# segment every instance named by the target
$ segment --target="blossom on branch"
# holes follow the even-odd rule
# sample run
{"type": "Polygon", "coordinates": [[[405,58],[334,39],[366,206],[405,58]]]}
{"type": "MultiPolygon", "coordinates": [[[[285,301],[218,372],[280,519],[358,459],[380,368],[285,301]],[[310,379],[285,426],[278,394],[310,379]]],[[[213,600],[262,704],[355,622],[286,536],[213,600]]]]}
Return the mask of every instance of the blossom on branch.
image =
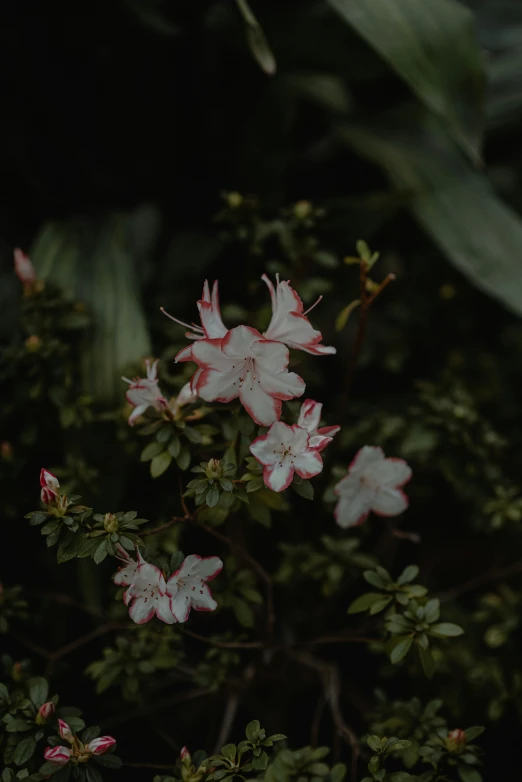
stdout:
{"type": "Polygon", "coordinates": [[[49,505],[55,504],[58,500],[60,496],[59,492],[60,486],[58,479],[49,471],[42,467],[40,472],[41,500],[44,504],[49,505]]]}
{"type": "Polygon", "coordinates": [[[250,450],[256,459],[264,466],[263,477],[266,486],[276,492],[281,492],[291,484],[295,472],[301,477],[307,479],[319,474],[324,466],[318,449],[310,446],[310,438],[307,430],[297,425],[289,426],[282,422],[276,422],[270,427],[269,431],[252,442],[250,450]]]}
{"type": "Polygon", "coordinates": [[[260,425],[268,426],[279,419],[283,400],[288,400],[302,395],[305,388],[303,380],[296,374],[287,370],[289,359],[288,349],[281,343],[265,339],[257,330],[246,326],[239,326],[228,331],[223,339],[201,339],[192,346],[191,355],[187,358],[184,351],[178,354],[176,361],[194,360],[199,367],[192,384],[193,390],[205,401],[229,402],[238,397],[253,420],[260,425]]]}
{"type": "MultiPolygon", "coordinates": [[[[201,327],[194,323],[188,324],[170,315],[162,308],[162,312],[172,320],[188,329],[185,335],[188,339],[194,340],[211,339],[220,339],[226,335],[227,329],[222,320],[220,311],[218,285],[218,281],[214,281],[211,294],[207,279],[204,283],[202,298],[197,302],[201,323],[201,327]]],[[[192,360],[192,353],[193,345],[189,345],[178,353],[177,360],[182,361],[192,360]]]]}
{"type": "Polygon", "coordinates": [[[177,621],[172,613],[170,605],[170,597],[167,593],[165,579],[160,569],[149,563],[144,562],[138,565],[133,579],[124,596],[125,605],[130,605],[129,616],[136,624],[143,624],[151,620],[155,615],[162,621],[170,625],[177,621]]]}
{"type": "Polygon", "coordinates": [[[279,281],[279,275],[276,275],[276,288],[267,276],[263,274],[262,279],[268,287],[271,296],[273,313],[269,326],[264,335],[268,339],[282,342],[289,347],[317,355],[329,355],[337,353],[333,346],[320,345],[322,338],[321,332],[314,330],[306,314],[320,301],[322,297],[305,312],[303,303],[297,293],[290,285],[289,281],[279,281]]]}
{"type": "Polygon", "coordinates": [[[157,375],[157,368],[158,360],[154,361],[152,366],[148,360],[146,361],[147,373],[147,378],[136,378],[132,380],[125,377],[121,378],[130,386],[126,394],[126,399],[134,408],[128,419],[128,423],[132,426],[139,417],[151,406],[159,412],[163,412],[169,409],[168,402],[159,389],[157,375]]]}
{"type": "Polygon", "coordinates": [[[356,455],[348,469],[348,474],[334,487],[334,492],[339,498],[334,512],[338,525],[344,528],[355,526],[363,523],[371,511],[381,516],[396,516],[408,508],[409,500],[400,488],[410,480],[412,473],[411,469],[402,458],[386,458],[380,447],[364,446],[356,455]]]}
{"type": "Polygon", "coordinates": [[[206,582],[214,579],[221,571],[223,567],[222,561],[217,556],[203,557],[193,554],[186,557],[181,566],[169,579],[167,583],[167,592],[171,598],[170,608],[173,614],[178,622],[185,622],[188,618],[192,608],[197,611],[214,611],[217,605],[206,582]]]}
{"type": "Polygon", "coordinates": [[[302,428],[307,430],[309,434],[309,446],[321,451],[331,443],[335,435],[339,432],[341,427],[338,425],[328,426],[319,428],[322,409],[322,404],[311,399],[307,399],[302,404],[298,418],[297,425],[302,428]]]}

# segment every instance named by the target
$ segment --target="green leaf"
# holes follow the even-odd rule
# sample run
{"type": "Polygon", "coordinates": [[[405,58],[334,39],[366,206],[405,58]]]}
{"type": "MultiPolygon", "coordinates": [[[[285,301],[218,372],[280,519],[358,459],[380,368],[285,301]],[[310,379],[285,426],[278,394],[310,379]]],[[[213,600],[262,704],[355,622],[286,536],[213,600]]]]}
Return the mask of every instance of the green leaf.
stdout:
{"type": "Polygon", "coordinates": [[[418,566],[414,565],[408,565],[404,570],[397,580],[398,585],[403,585],[411,583],[419,574],[419,570],[418,566]]]}
{"type": "Polygon", "coordinates": [[[246,738],[252,743],[257,743],[259,737],[259,733],[261,729],[260,721],[256,720],[252,720],[246,727],[245,732],[246,738]]]}
{"type": "Polygon", "coordinates": [[[443,637],[454,637],[462,635],[464,631],[461,627],[453,623],[439,623],[431,626],[428,632],[432,635],[435,635],[443,637]]]}
{"type": "Polygon", "coordinates": [[[341,331],[346,325],[351,314],[361,302],[360,299],[355,299],[340,311],[336,318],[335,325],[336,331],[341,331]]]}
{"type": "Polygon", "coordinates": [[[185,558],[183,552],[179,551],[175,551],[171,556],[169,565],[171,573],[173,573],[179,569],[181,565],[185,558]]]}
{"type": "Polygon", "coordinates": [[[290,487],[299,495],[304,498],[308,500],[312,500],[314,496],[314,491],[312,483],[307,479],[296,481],[295,478],[290,487]]]}
{"type": "Polygon", "coordinates": [[[182,470],[186,470],[189,466],[190,462],[190,453],[187,449],[183,448],[180,452],[176,458],[176,462],[178,467],[182,470]]]}
{"type": "Polygon", "coordinates": [[[246,0],[236,0],[237,5],[245,23],[245,27],[248,45],[256,61],[263,71],[268,75],[275,75],[277,67],[273,53],[260,26],[249,5],[246,0]]]}
{"type": "Polygon", "coordinates": [[[522,241],[522,219],[498,198],[486,176],[471,169],[436,121],[425,116],[409,115],[402,111],[400,119],[395,115],[389,122],[381,115],[379,129],[370,126],[358,127],[344,125],[339,135],[364,155],[385,168],[397,190],[411,192],[410,208],[416,219],[451,262],[479,288],[517,314],[522,314],[522,268],[518,261],[518,254],[522,241]]]}
{"type": "Polygon", "coordinates": [[[118,769],[122,767],[123,763],[121,758],[111,753],[102,755],[96,757],[96,762],[100,765],[106,768],[111,769],[118,769]]]}
{"type": "Polygon", "coordinates": [[[13,718],[8,721],[5,725],[5,730],[10,733],[19,732],[24,732],[30,730],[35,725],[33,725],[22,718],[13,718]]]}
{"type": "Polygon", "coordinates": [[[141,462],[146,462],[152,460],[156,456],[163,452],[165,447],[161,442],[154,441],[147,444],[141,453],[140,458],[141,462]]]}
{"type": "Polygon", "coordinates": [[[243,600],[238,598],[234,598],[231,604],[233,610],[238,621],[243,627],[250,628],[254,626],[254,617],[253,612],[249,605],[243,600]]]}
{"type": "Polygon", "coordinates": [[[373,586],[379,589],[384,589],[389,586],[389,582],[383,577],[378,573],[373,570],[366,570],[363,574],[364,579],[373,586]]]}
{"type": "Polygon", "coordinates": [[[390,654],[390,661],[395,664],[402,660],[408,653],[410,649],[414,639],[410,636],[410,637],[401,638],[399,642],[395,645],[390,654]]]}
{"type": "Polygon", "coordinates": [[[460,766],[458,769],[459,776],[462,782],[482,782],[482,775],[476,770],[460,766]]]}
{"type": "MultiPolygon", "coordinates": [[[[85,302],[92,319],[88,343],[81,351],[84,393],[98,402],[121,404],[124,387],[121,376],[142,362],[144,356],[150,355],[151,347],[148,330],[142,308],[136,266],[138,251],[133,233],[140,213],[136,211],[128,214],[116,213],[99,220],[76,220],[46,223],[31,248],[31,258],[40,279],[50,279],[60,286],[69,298],[85,302]]],[[[149,245],[156,239],[152,236],[149,245]]]]}
{"type": "Polygon", "coordinates": [[[464,732],[468,743],[472,741],[482,735],[485,729],[483,726],[472,726],[474,727],[466,728],[464,732]]]}
{"type": "MultiPolygon", "coordinates": [[[[59,564],[66,562],[76,557],[79,551],[80,545],[82,540],[82,536],[76,534],[68,531],[66,536],[59,548],[57,554],[57,560],[59,564]]],[[[47,541],[52,537],[49,534],[47,541]]]]}
{"type": "Polygon", "coordinates": [[[94,553],[93,559],[96,564],[100,564],[107,556],[108,553],[107,548],[107,540],[105,539],[99,544],[94,553]]]}
{"type": "Polygon", "coordinates": [[[172,461],[172,457],[168,451],[164,451],[157,455],[152,459],[150,467],[150,473],[152,478],[156,478],[160,476],[167,470],[170,465],[172,461]]]}
{"type": "Polygon", "coordinates": [[[181,447],[181,443],[178,435],[175,432],[172,436],[168,446],[168,451],[175,460],[179,455],[181,447]]]}
{"type": "Polygon", "coordinates": [[[472,12],[453,0],[364,0],[328,0],[329,5],[376,50],[408,85],[426,107],[442,118],[458,143],[474,161],[479,161],[483,127],[483,106],[485,81],[484,64],[472,12]]]}
{"type": "Polygon", "coordinates": [[[224,745],[221,749],[221,754],[226,758],[234,762],[236,755],[236,749],[237,749],[235,744],[229,743],[231,744],[224,745]]]}
{"type": "MultiPolygon", "coordinates": [[[[259,756],[252,758],[252,768],[255,770],[266,770],[268,763],[268,755],[264,750],[260,752],[259,756]]],[[[307,770],[311,773],[316,773],[312,769],[311,765],[307,770]]]]}
{"type": "Polygon", "coordinates": [[[427,678],[431,679],[434,674],[436,669],[435,662],[431,653],[431,649],[423,649],[419,646],[417,646],[419,656],[423,670],[427,678]]]}
{"type": "Polygon", "coordinates": [[[212,486],[207,492],[205,497],[207,506],[211,508],[215,507],[218,504],[220,496],[219,490],[216,486],[212,486]]]}
{"type": "Polygon", "coordinates": [[[32,737],[27,737],[18,742],[13,754],[13,761],[17,766],[21,766],[31,758],[36,748],[36,742],[35,738],[31,736],[32,737]]]}
{"type": "Polygon", "coordinates": [[[85,770],[86,782],[103,782],[103,778],[100,772],[96,769],[90,763],[85,766],[85,770]]]}
{"type": "Polygon", "coordinates": [[[438,598],[434,598],[427,602],[423,609],[426,622],[431,623],[436,622],[440,615],[440,602],[438,598]]]}
{"type": "Polygon", "coordinates": [[[392,598],[378,593],[369,592],[362,595],[353,601],[348,608],[348,614],[353,614],[363,612],[367,610],[375,603],[380,602],[384,599],[389,603],[392,598]]]}
{"type": "Polygon", "coordinates": [[[36,708],[40,708],[47,700],[49,689],[48,683],[46,679],[42,677],[35,677],[28,680],[28,687],[29,695],[36,708]]]}

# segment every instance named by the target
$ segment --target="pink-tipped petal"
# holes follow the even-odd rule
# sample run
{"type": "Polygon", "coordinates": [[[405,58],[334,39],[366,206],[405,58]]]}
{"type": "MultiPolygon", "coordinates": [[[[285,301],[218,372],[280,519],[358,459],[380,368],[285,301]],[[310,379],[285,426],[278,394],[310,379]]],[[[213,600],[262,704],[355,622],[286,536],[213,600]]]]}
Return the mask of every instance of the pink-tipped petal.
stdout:
{"type": "Polygon", "coordinates": [[[59,766],[65,766],[69,761],[73,750],[63,746],[56,746],[54,747],[47,747],[44,751],[44,757],[46,761],[59,766]]]}
{"type": "Polygon", "coordinates": [[[294,464],[296,473],[304,479],[309,479],[315,476],[321,472],[323,468],[322,458],[317,450],[309,448],[304,452],[299,454],[295,459],[294,464]]]}
{"type": "Polygon", "coordinates": [[[87,750],[94,755],[98,756],[103,754],[116,745],[116,739],[110,736],[104,736],[91,740],[86,746],[87,750]]]}
{"type": "Polygon", "coordinates": [[[381,486],[377,491],[376,495],[372,503],[372,510],[379,515],[386,516],[395,516],[400,514],[406,510],[409,504],[409,501],[405,493],[400,489],[396,489],[384,486],[381,486]]]}
{"type": "Polygon", "coordinates": [[[280,492],[288,488],[292,481],[294,473],[294,469],[290,461],[284,461],[284,462],[265,467],[263,471],[263,479],[266,486],[273,491],[280,492]]]}

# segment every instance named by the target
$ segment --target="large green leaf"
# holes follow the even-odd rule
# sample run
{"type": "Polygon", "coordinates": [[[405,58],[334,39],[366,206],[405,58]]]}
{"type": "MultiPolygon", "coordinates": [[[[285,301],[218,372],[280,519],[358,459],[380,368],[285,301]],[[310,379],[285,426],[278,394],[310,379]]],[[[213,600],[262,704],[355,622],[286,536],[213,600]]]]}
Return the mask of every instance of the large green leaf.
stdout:
{"type": "Polygon", "coordinates": [[[141,305],[135,258],[144,250],[136,242],[131,215],[115,214],[98,223],[87,221],[54,222],[44,225],[31,250],[31,256],[38,273],[43,279],[51,279],[63,289],[66,295],[85,302],[90,310],[92,321],[88,348],[82,353],[84,391],[98,401],[108,404],[122,400],[121,374],[150,354],[151,347],[148,331],[141,305]]]}
{"type": "Polygon", "coordinates": [[[431,116],[410,116],[405,126],[406,113],[402,112],[400,123],[382,118],[378,128],[344,123],[339,130],[341,138],[371,160],[385,169],[396,188],[411,192],[410,207],[417,220],[448,257],[473,283],[518,314],[522,314],[522,264],[520,258],[522,243],[522,219],[496,195],[486,175],[473,170],[437,121],[431,116]]]}
{"type": "Polygon", "coordinates": [[[428,108],[444,119],[458,143],[476,161],[480,160],[483,120],[484,69],[482,56],[475,31],[472,13],[454,0],[328,0],[329,5],[369,43],[394,69],[428,108]]]}

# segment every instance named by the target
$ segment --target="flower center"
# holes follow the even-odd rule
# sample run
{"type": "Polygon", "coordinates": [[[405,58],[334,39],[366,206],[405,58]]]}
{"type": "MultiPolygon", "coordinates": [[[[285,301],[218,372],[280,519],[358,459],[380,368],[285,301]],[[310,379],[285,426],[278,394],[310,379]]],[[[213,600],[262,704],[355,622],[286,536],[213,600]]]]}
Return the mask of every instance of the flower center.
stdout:
{"type": "Polygon", "coordinates": [[[232,365],[232,370],[240,367],[240,375],[237,381],[234,381],[233,385],[238,385],[240,389],[246,384],[250,391],[252,391],[255,382],[260,383],[259,373],[256,369],[256,359],[250,356],[242,360],[241,365],[240,363],[232,365]]]}

